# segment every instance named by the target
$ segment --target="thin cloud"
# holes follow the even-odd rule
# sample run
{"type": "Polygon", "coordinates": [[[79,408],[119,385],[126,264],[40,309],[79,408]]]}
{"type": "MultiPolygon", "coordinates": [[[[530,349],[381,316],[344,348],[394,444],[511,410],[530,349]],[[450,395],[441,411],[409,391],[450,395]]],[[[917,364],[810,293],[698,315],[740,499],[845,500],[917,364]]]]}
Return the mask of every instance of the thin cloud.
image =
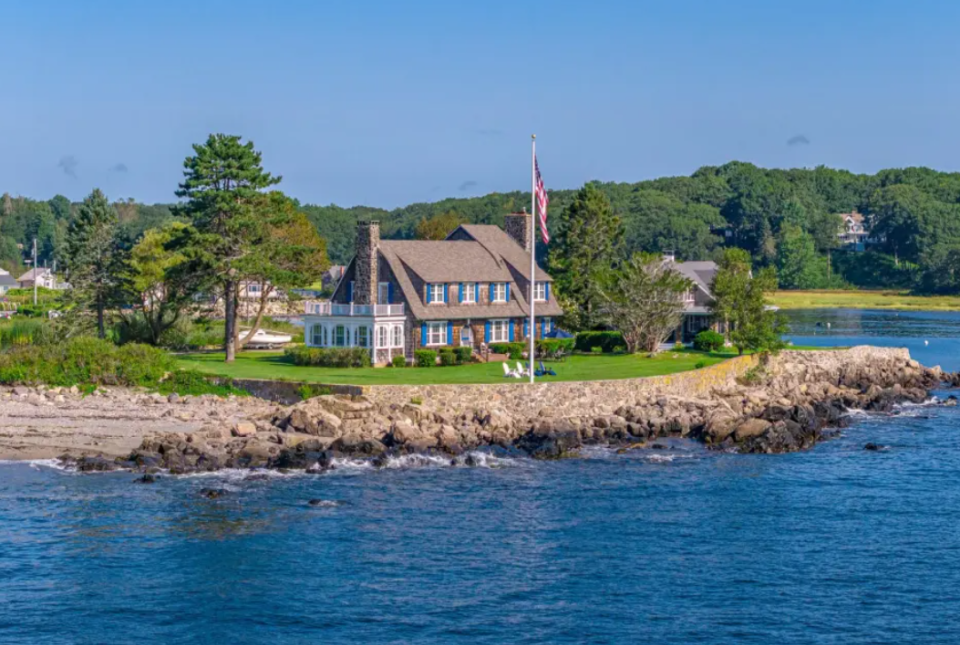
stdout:
{"type": "Polygon", "coordinates": [[[796,135],[787,140],[787,146],[809,145],[810,141],[805,135],[799,134],[801,135],[796,135]]]}
{"type": "Polygon", "coordinates": [[[465,192],[475,187],[479,184],[475,181],[471,180],[467,180],[462,182],[458,188],[459,192],[465,192]]]}
{"type": "Polygon", "coordinates": [[[77,159],[72,155],[68,155],[63,157],[62,157],[58,163],[58,167],[63,171],[63,173],[71,177],[77,178],[76,169],[79,163],[77,159]]]}
{"type": "Polygon", "coordinates": [[[481,136],[492,137],[500,137],[504,135],[503,131],[499,129],[485,128],[474,128],[472,131],[473,133],[481,136]]]}
{"type": "Polygon", "coordinates": [[[111,167],[111,171],[120,173],[124,173],[128,172],[128,166],[124,163],[120,162],[111,167]]]}

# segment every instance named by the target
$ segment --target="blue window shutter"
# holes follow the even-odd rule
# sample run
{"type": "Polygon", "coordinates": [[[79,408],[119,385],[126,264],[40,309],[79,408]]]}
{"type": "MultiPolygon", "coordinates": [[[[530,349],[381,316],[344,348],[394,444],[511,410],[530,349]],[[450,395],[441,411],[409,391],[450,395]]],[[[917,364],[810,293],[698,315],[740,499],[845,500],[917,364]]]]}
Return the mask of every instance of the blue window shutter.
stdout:
{"type": "Polygon", "coordinates": [[[458,302],[462,303],[464,298],[464,287],[463,283],[459,283],[459,295],[458,302]]]}
{"type": "Polygon", "coordinates": [[[426,303],[429,304],[431,303],[431,285],[427,283],[426,288],[426,303]]]}
{"type": "Polygon", "coordinates": [[[488,319],[485,323],[485,331],[484,342],[489,344],[491,336],[491,323],[488,319]]]}
{"type": "Polygon", "coordinates": [[[447,332],[446,345],[453,345],[453,325],[452,321],[448,321],[447,326],[447,332]]]}
{"type": "Polygon", "coordinates": [[[549,282],[545,282],[545,299],[549,301],[550,286],[549,282]]]}
{"type": "Polygon", "coordinates": [[[524,335],[525,337],[529,337],[529,320],[528,318],[524,318],[524,335]]]}
{"type": "Polygon", "coordinates": [[[475,283],[474,300],[474,302],[479,304],[480,302],[480,287],[479,283],[475,283]]]}
{"type": "Polygon", "coordinates": [[[505,287],[505,298],[508,303],[510,300],[510,284],[506,282],[505,287]]]}
{"type": "Polygon", "coordinates": [[[492,303],[494,300],[494,287],[495,287],[494,283],[490,283],[489,288],[488,300],[492,303]]]}
{"type": "Polygon", "coordinates": [[[347,294],[347,302],[353,302],[354,281],[350,281],[348,285],[347,294]]]}
{"type": "Polygon", "coordinates": [[[393,295],[394,289],[393,284],[392,282],[388,282],[388,303],[386,304],[393,304],[393,295]]]}
{"type": "Polygon", "coordinates": [[[427,347],[428,338],[427,323],[423,322],[421,326],[421,347],[427,347]]]}
{"type": "Polygon", "coordinates": [[[547,332],[547,319],[542,317],[541,322],[541,338],[545,337],[547,332]]]}
{"type": "Polygon", "coordinates": [[[514,322],[512,319],[508,321],[509,333],[509,342],[514,342],[514,322]]]}
{"type": "Polygon", "coordinates": [[[448,302],[448,295],[449,285],[447,284],[443,284],[442,286],[443,302],[446,303],[448,302]]]}

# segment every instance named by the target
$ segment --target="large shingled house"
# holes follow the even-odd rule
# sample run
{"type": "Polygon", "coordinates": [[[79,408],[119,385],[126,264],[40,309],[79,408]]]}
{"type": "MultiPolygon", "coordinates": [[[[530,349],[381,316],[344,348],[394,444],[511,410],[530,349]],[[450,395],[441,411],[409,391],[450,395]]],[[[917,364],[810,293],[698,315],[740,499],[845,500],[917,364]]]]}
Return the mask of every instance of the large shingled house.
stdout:
{"type": "MultiPolygon", "coordinates": [[[[304,318],[306,344],[319,347],[369,347],[375,364],[384,364],[399,354],[411,359],[415,349],[467,346],[477,349],[494,342],[522,341],[529,338],[530,251],[534,233],[530,215],[522,213],[505,216],[505,229],[491,225],[462,224],[443,241],[381,240],[378,221],[358,223],[355,257],[345,269],[330,302],[308,303],[304,318]]],[[[538,339],[553,329],[555,318],[563,314],[551,291],[551,277],[538,266],[533,293],[536,316],[534,334],[538,339]]]]}

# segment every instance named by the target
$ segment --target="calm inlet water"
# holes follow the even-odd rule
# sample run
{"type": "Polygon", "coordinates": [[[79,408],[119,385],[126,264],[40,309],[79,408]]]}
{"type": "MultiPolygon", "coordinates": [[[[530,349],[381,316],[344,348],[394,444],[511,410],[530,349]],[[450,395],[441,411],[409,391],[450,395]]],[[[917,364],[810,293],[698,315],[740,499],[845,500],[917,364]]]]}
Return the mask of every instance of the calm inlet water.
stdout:
{"type": "MultiPolygon", "coordinates": [[[[40,464],[0,464],[0,642],[24,643],[777,643],[957,643],[960,636],[960,408],[908,407],[895,416],[859,416],[842,437],[804,453],[776,456],[713,454],[688,441],[620,456],[598,449],[583,459],[551,463],[489,458],[480,468],[398,463],[382,472],[353,465],[322,476],[274,476],[264,481],[244,481],[239,473],[164,479],[152,486],[133,484],[131,474],[74,475],[40,464]],[[219,501],[201,498],[200,487],[226,487],[231,494],[219,501]],[[888,445],[881,453],[862,450],[866,441],[888,445]],[[309,507],[315,497],[330,503],[309,507]]],[[[834,312],[796,318],[797,342],[908,344],[923,362],[960,368],[960,316],[945,314],[883,314],[834,312]],[[814,334],[827,319],[830,333],[814,334]]]]}

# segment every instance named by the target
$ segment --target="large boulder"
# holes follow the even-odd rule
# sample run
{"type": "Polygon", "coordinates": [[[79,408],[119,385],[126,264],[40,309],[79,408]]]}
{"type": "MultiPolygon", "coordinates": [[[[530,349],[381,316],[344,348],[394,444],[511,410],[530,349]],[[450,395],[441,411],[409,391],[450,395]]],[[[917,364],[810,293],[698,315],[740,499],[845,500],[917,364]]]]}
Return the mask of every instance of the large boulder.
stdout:
{"type": "Polygon", "coordinates": [[[764,419],[756,418],[752,418],[743,421],[736,426],[733,433],[735,441],[740,442],[750,438],[760,436],[771,427],[771,422],[764,419]]]}
{"type": "Polygon", "coordinates": [[[353,433],[348,433],[331,443],[331,449],[341,453],[353,456],[371,457],[379,455],[386,451],[386,446],[376,439],[365,437],[359,434],[353,433]]]}
{"type": "Polygon", "coordinates": [[[557,459],[571,455],[582,446],[581,436],[578,430],[569,419],[541,419],[534,428],[519,437],[514,445],[536,459],[557,459]]]}

